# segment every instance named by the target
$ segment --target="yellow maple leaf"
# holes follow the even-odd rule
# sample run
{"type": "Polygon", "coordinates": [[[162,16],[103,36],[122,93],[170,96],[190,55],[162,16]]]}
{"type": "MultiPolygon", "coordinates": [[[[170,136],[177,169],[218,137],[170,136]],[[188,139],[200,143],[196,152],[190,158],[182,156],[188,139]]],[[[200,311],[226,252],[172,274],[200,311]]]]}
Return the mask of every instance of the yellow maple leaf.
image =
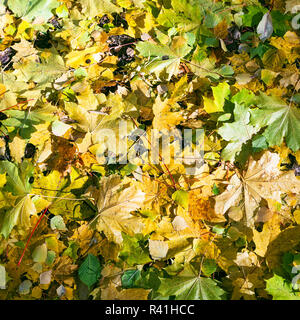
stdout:
{"type": "Polygon", "coordinates": [[[280,226],[280,224],[281,220],[279,215],[278,214],[274,214],[270,220],[264,224],[263,229],[261,232],[256,231],[258,230],[253,229],[253,240],[256,246],[255,253],[257,253],[259,256],[264,257],[267,251],[269,243],[274,240],[281,231],[280,226]]]}
{"type": "Polygon", "coordinates": [[[160,96],[157,96],[153,106],[154,119],[153,120],[153,128],[157,130],[171,130],[183,120],[183,118],[180,112],[172,112],[171,109],[175,105],[171,105],[169,100],[167,99],[163,101],[161,100],[160,96]]]}
{"type": "Polygon", "coordinates": [[[95,200],[98,209],[98,213],[92,221],[96,221],[98,231],[103,231],[109,240],[119,243],[123,241],[121,234],[121,232],[132,234],[141,232],[143,226],[141,218],[130,214],[141,207],[145,198],[145,194],[134,186],[130,186],[126,188],[122,189],[122,187],[119,175],[110,175],[112,176],[102,178],[100,188],[98,189],[90,189],[89,193],[95,200]]]}

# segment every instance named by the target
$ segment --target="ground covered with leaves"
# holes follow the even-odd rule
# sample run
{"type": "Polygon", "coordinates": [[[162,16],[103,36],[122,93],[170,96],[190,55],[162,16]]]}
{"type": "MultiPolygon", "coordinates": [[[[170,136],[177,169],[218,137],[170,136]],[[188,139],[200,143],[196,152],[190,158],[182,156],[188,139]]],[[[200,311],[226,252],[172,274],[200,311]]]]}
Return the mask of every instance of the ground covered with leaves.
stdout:
{"type": "Polygon", "coordinates": [[[31,0],[0,0],[0,122],[0,299],[26,299],[63,300],[90,299],[225,300],[300,299],[299,275],[300,267],[300,92],[300,40],[296,15],[300,5],[297,0],[31,0]],[[202,134],[192,136],[192,149],[202,148],[203,152],[188,161],[177,162],[184,152],[174,137],[168,142],[173,154],[169,162],[160,153],[158,164],[148,161],[152,151],[147,134],[155,130],[162,136],[173,129],[192,129],[202,134]],[[124,155],[108,139],[99,141],[103,129],[128,149],[124,155]],[[126,124],[126,131],[120,132],[120,123],[126,124]],[[130,156],[130,162],[120,161],[130,156]]]}

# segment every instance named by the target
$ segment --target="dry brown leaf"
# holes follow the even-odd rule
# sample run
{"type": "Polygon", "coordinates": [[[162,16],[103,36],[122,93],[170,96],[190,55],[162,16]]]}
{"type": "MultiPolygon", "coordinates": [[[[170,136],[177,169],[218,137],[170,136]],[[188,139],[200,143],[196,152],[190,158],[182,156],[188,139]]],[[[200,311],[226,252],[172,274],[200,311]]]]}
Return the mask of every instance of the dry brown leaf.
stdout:
{"type": "Polygon", "coordinates": [[[291,192],[296,194],[300,192],[300,182],[295,176],[293,171],[283,172],[278,169],[278,165],[280,160],[278,154],[266,151],[258,161],[256,161],[252,158],[250,159],[247,170],[241,174],[237,173],[230,179],[229,184],[225,191],[220,195],[216,197],[215,211],[220,214],[225,214],[230,207],[239,205],[244,208],[246,223],[249,227],[254,226],[255,216],[255,211],[259,206],[262,199],[270,199],[282,202],[280,197],[283,193],[287,193],[291,192]]]}

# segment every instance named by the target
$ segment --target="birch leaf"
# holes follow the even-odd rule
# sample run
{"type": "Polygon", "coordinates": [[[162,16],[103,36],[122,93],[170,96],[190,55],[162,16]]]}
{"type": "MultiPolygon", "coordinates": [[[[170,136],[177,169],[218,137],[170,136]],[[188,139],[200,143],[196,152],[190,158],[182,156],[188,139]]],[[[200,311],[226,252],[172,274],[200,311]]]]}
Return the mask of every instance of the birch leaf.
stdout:
{"type": "Polygon", "coordinates": [[[273,29],[272,18],[269,12],[267,12],[263,17],[257,27],[257,32],[259,35],[259,37],[263,42],[269,38],[270,38],[273,32],[273,29]]]}
{"type": "Polygon", "coordinates": [[[157,260],[159,260],[164,258],[167,256],[168,248],[168,243],[163,241],[157,240],[151,240],[150,238],[149,243],[149,251],[152,258],[152,259],[157,260]]]}
{"type": "Polygon", "coordinates": [[[1,265],[0,266],[0,289],[2,290],[6,289],[6,283],[7,281],[5,266],[1,265]]]}

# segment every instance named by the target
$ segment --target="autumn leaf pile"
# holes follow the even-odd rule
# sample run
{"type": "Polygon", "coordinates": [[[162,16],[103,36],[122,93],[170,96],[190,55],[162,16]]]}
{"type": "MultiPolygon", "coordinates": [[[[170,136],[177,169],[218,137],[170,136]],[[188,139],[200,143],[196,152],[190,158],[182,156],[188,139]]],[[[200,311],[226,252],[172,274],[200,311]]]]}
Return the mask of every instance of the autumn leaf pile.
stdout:
{"type": "MultiPolygon", "coordinates": [[[[294,23],[300,4],[298,0],[32,0],[0,0],[0,7],[0,243],[0,299],[54,300],[99,299],[213,300],[300,299],[300,178],[300,35],[294,23]],[[146,150],[150,150],[148,138],[138,135],[138,129],[165,131],[175,129],[202,129],[202,136],[193,139],[193,147],[203,144],[204,156],[200,156],[192,174],[186,172],[192,163],[160,160],[157,165],[147,161],[146,150]],[[128,155],[120,154],[110,144],[99,143],[99,132],[103,129],[112,129],[118,142],[126,141],[130,163],[112,161],[128,155]],[[121,122],[126,123],[127,131],[120,133],[118,129],[121,122]]],[[[178,154],[176,139],[168,145],[178,154]]]]}

